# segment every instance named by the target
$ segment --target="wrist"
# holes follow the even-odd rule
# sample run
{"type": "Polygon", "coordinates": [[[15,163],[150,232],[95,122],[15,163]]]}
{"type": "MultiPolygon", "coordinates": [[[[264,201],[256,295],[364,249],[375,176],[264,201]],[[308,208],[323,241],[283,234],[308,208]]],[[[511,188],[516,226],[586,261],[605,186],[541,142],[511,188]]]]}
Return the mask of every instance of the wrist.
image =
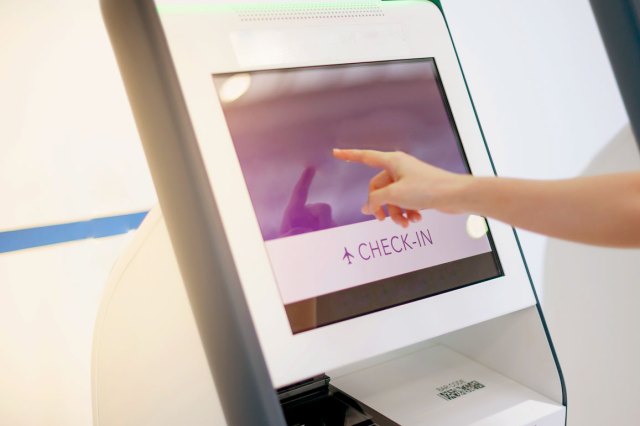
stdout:
{"type": "Polygon", "coordinates": [[[457,179],[455,185],[452,186],[450,195],[451,209],[457,213],[465,213],[474,211],[472,200],[473,201],[474,188],[478,186],[478,178],[471,175],[463,174],[465,175],[457,175],[457,179]]]}
{"type": "Polygon", "coordinates": [[[440,188],[437,196],[433,198],[433,208],[448,213],[463,213],[469,211],[471,196],[473,193],[473,188],[476,183],[476,178],[470,175],[464,174],[453,174],[453,172],[440,188]]]}
{"type": "Polygon", "coordinates": [[[462,212],[475,214],[481,216],[487,216],[491,203],[491,195],[495,192],[497,179],[496,177],[476,177],[471,175],[467,175],[467,180],[465,185],[461,186],[460,191],[456,197],[460,203],[459,207],[462,212]]]}

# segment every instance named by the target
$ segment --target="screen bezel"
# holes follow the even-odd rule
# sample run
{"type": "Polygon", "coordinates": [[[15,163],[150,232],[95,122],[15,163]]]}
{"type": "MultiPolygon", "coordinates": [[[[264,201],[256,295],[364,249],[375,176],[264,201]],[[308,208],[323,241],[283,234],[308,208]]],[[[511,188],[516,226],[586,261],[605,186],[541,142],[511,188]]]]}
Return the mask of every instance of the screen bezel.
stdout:
{"type": "MultiPolygon", "coordinates": [[[[454,117],[445,91],[442,82],[436,59],[431,57],[429,58],[418,58],[398,60],[363,62],[317,66],[295,67],[253,71],[247,70],[240,71],[241,74],[258,75],[262,72],[285,71],[295,71],[300,72],[331,68],[349,69],[349,67],[358,67],[370,65],[388,65],[408,63],[427,63],[433,68],[434,76],[434,81],[442,100],[444,111],[449,121],[455,140],[455,145],[466,171],[470,172],[469,162],[465,153],[454,117]]],[[[442,289],[404,301],[374,308],[369,311],[321,323],[314,326],[296,331],[290,317],[289,319],[293,334],[305,332],[315,329],[377,312],[381,310],[392,308],[442,294],[451,291],[455,291],[468,286],[480,284],[504,275],[499,257],[495,245],[489,224],[487,223],[488,230],[487,235],[492,257],[497,271],[495,275],[485,278],[467,282],[461,282],[453,286],[442,289]]],[[[402,276],[419,273],[433,268],[444,267],[447,263],[434,265],[423,269],[403,273],[402,276]]],[[[212,75],[212,79],[221,78],[228,78],[239,74],[237,73],[221,73],[212,75]]],[[[389,277],[374,281],[361,283],[354,287],[364,286],[393,278],[389,277]]],[[[317,296],[324,297],[335,293],[328,293],[317,296]]],[[[275,267],[272,263],[274,277],[276,274],[275,267]]],[[[286,309],[287,305],[283,299],[282,302],[286,309]]],[[[460,258],[452,261],[453,262],[465,259],[460,258]]],[[[219,99],[222,106],[224,101],[219,99]]],[[[299,73],[297,77],[302,77],[299,73]]],[[[376,173],[372,171],[372,176],[376,173]]],[[[263,240],[267,245],[267,240],[263,240]]],[[[233,132],[231,134],[233,140],[233,132]]]]}
{"type": "Polygon", "coordinates": [[[489,219],[496,250],[502,263],[504,276],[483,283],[294,335],[288,322],[240,167],[211,76],[215,74],[258,70],[426,58],[434,58],[438,66],[443,86],[473,175],[493,175],[492,166],[443,17],[438,9],[429,2],[381,2],[385,16],[372,18],[367,22],[369,34],[378,31],[386,37],[387,42],[377,44],[356,38],[349,44],[321,47],[303,57],[291,55],[277,63],[269,64],[238,57],[231,43],[231,35],[243,31],[275,31],[299,35],[303,24],[306,37],[320,36],[332,32],[362,32],[363,21],[356,18],[346,18],[332,24],[325,21],[312,26],[310,22],[280,21],[249,23],[233,18],[235,11],[216,8],[207,13],[159,12],[213,193],[222,218],[232,254],[274,384],[278,387],[386,352],[402,348],[474,324],[534,305],[535,299],[514,233],[510,227],[489,219]]]}

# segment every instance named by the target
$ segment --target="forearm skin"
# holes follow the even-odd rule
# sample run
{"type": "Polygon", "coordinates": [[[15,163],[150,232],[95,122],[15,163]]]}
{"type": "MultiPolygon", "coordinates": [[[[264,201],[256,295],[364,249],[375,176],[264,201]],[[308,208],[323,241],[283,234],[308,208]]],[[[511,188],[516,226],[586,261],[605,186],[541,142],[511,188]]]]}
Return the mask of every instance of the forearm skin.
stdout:
{"type": "Polygon", "coordinates": [[[618,174],[550,181],[544,181],[483,177],[469,179],[461,187],[458,194],[451,196],[453,210],[465,211],[496,219],[516,227],[558,238],[589,244],[614,247],[640,247],[640,173],[618,174]]]}

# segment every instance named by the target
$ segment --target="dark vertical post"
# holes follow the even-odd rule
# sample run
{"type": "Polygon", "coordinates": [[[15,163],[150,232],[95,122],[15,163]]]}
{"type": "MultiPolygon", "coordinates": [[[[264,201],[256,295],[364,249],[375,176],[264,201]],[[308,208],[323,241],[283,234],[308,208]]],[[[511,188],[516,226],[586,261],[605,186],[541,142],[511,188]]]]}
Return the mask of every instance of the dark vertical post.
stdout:
{"type": "Polygon", "coordinates": [[[640,0],[590,0],[591,5],[615,75],[631,124],[636,140],[640,148],[640,0]]]}

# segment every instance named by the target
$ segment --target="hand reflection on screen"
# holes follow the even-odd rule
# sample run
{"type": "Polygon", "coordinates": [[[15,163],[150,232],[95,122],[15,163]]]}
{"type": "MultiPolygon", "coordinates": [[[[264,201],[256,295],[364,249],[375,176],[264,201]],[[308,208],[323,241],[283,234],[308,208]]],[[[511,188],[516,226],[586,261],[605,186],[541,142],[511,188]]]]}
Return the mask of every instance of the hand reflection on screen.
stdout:
{"type": "Polygon", "coordinates": [[[316,203],[308,204],[307,201],[311,184],[316,174],[316,168],[309,166],[306,167],[298,181],[295,185],[287,206],[284,212],[280,230],[280,237],[295,235],[330,228],[337,225],[332,218],[332,210],[330,205],[325,203],[316,203]]]}

